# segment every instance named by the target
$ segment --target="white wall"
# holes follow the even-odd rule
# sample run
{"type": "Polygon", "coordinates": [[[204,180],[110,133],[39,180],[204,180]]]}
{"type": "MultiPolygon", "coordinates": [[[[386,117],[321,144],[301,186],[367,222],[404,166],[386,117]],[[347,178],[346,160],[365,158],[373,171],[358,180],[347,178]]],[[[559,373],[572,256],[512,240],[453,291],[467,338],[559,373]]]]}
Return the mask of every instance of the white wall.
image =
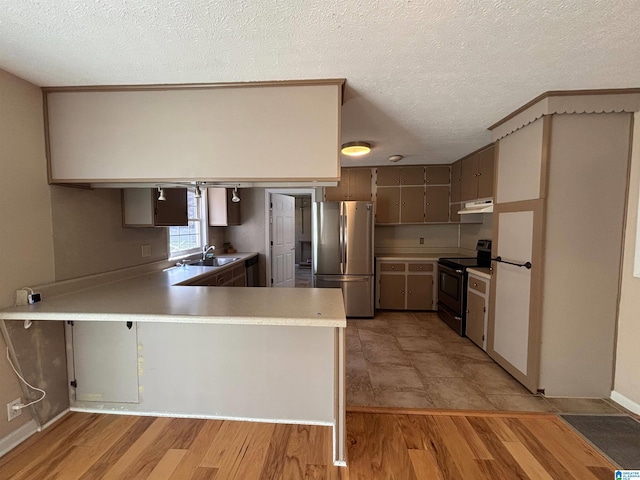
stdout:
{"type": "MultiPolygon", "coordinates": [[[[0,285],[0,309],[13,305],[15,290],[20,287],[54,281],[54,265],[50,195],[47,181],[43,124],[42,95],[39,88],[0,69],[0,184],[0,263],[2,267],[2,277],[0,285]]],[[[5,358],[5,342],[0,337],[0,405],[2,409],[0,416],[0,440],[28,421],[30,417],[28,412],[10,423],[5,420],[4,405],[22,395],[18,383],[5,358]]]]}
{"type": "Polygon", "coordinates": [[[460,248],[475,251],[477,242],[480,239],[492,239],[492,228],[493,214],[482,214],[483,223],[469,223],[460,225],[460,248]]]}
{"type": "Polygon", "coordinates": [[[636,242],[640,196],[640,113],[636,113],[634,125],[632,157],[624,249],[622,276],[617,332],[617,342],[614,386],[612,398],[640,415],[640,278],[633,277],[633,267],[636,256],[640,255],[640,251],[636,251],[636,242]]]}

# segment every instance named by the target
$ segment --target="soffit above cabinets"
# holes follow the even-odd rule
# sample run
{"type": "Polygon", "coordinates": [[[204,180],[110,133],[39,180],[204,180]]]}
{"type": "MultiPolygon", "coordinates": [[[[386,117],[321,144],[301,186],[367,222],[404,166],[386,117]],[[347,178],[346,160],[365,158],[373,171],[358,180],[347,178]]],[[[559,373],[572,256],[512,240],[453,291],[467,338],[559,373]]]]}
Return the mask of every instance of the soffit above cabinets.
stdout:
{"type": "Polygon", "coordinates": [[[339,132],[343,79],[329,80],[231,85],[163,86],[66,89],[45,89],[47,141],[50,179],[51,183],[143,183],[209,182],[218,184],[248,182],[336,182],[339,178],[339,132]]]}

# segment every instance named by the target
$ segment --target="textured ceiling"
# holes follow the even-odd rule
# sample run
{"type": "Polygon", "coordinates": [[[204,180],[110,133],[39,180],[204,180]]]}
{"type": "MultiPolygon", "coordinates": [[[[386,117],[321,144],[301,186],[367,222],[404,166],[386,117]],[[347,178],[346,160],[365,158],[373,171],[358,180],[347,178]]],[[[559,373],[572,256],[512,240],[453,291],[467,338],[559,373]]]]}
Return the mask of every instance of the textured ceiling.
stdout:
{"type": "Polygon", "coordinates": [[[406,157],[399,164],[448,163],[490,142],[488,126],[547,90],[640,87],[640,2],[636,0],[468,0],[464,1],[286,0],[138,0],[0,0],[0,67],[40,86],[214,82],[336,78],[348,79],[343,112],[342,141],[365,140],[375,144],[371,154],[360,160],[343,159],[343,165],[388,164],[387,156],[400,153],[406,157]]]}

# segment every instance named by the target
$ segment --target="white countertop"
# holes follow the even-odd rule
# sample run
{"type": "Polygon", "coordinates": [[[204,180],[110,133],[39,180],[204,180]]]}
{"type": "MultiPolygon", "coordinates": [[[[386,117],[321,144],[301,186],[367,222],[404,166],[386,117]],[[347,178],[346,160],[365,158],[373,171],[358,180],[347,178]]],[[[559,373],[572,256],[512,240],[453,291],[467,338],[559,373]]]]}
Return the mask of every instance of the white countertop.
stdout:
{"type": "MultiPolygon", "coordinates": [[[[47,320],[160,322],[189,323],[346,327],[346,319],[341,291],[336,289],[180,286],[176,284],[228,267],[188,266],[148,273],[139,276],[62,295],[47,297],[37,304],[10,308],[0,312],[0,318],[8,320],[47,320]]],[[[231,254],[245,259],[256,254],[231,254]]]]}
{"type": "Polygon", "coordinates": [[[467,268],[467,272],[478,276],[479,277],[491,280],[492,271],[491,268],[487,267],[470,267],[472,268],[467,268]]]}
{"type": "Polygon", "coordinates": [[[449,258],[464,257],[466,256],[459,253],[450,251],[441,251],[443,252],[421,253],[390,253],[378,254],[375,256],[376,260],[389,261],[402,261],[421,260],[436,261],[440,258],[447,257],[449,258]]]}

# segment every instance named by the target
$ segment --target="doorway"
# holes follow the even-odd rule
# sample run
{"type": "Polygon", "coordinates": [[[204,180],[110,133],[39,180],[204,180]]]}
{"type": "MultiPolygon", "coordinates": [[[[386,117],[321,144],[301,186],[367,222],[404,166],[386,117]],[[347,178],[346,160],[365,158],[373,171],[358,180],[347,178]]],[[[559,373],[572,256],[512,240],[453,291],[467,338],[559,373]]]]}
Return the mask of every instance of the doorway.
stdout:
{"type": "Polygon", "coordinates": [[[265,189],[265,239],[267,286],[276,287],[288,287],[307,288],[311,287],[311,265],[313,246],[311,216],[311,207],[316,197],[316,190],[312,188],[289,189],[265,189]]]}

